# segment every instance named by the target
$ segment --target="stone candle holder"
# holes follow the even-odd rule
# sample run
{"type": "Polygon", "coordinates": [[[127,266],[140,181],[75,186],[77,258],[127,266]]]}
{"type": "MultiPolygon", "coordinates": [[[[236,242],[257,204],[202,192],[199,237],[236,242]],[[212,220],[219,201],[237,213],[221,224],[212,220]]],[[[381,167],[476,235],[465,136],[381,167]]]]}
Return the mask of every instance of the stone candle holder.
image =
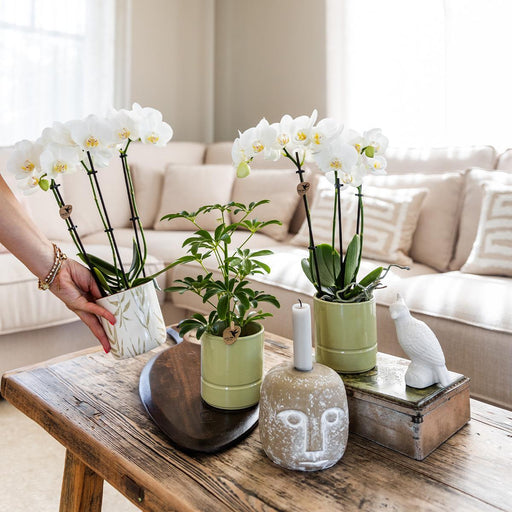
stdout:
{"type": "Polygon", "coordinates": [[[288,469],[304,471],[315,471],[332,467],[343,455],[347,444],[349,423],[347,398],[343,382],[339,375],[329,367],[314,362],[311,371],[301,371],[296,369],[293,364],[285,363],[271,369],[264,379],[261,390],[259,426],[262,445],[267,456],[275,463],[288,469]]]}

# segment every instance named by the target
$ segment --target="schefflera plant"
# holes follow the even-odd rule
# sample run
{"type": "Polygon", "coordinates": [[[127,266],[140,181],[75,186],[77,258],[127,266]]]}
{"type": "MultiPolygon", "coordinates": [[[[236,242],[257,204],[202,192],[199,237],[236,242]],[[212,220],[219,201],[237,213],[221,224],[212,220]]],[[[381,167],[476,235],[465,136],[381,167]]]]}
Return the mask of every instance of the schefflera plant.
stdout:
{"type": "Polygon", "coordinates": [[[271,250],[266,249],[253,251],[245,246],[254,235],[268,225],[281,224],[278,220],[259,221],[255,218],[249,218],[256,208],[270,201],[262,200],[246,205],[236,202],[206,205],[193,212],[185,211],[164,216],[161,220],[186,219],[196,228],[194,234],[183,242],[182,247],[186,248],[186,254],[172,263],[171,267],[194,262],[200,265],[204,273],[195,276],[175,280],[173,286],[166,288],[165,292],[191,292],[201,297],[203,304],[207,304],[213,309],[207,317],[199,313],[179,323],[180,336],[195,329],[198,340],[206,332],[220,337],[227,327],[239,326],[243,337],[245,327],[252,322],[264,319],[273,315],[258,308],[260,303],[268,303],[278,308],[280,304],[276,297],[265,292],[253,289],[247,277],[262,274],[268,274],[271,268],[259,258],[272,254],[271,250]],[[218,212],[218,225],[212,233],[201,226],[201,216],[213,212],[218,212]],[[236,248],[232,248],[233,234],[239,230],[245,230],[247,234],[236,248]],[[220,278],[215,277],[213,272],[208,269],[206,260],[213,259],[220,278]],[[239,220],[231,222],[231,214],[240,216],[239,220]]]}

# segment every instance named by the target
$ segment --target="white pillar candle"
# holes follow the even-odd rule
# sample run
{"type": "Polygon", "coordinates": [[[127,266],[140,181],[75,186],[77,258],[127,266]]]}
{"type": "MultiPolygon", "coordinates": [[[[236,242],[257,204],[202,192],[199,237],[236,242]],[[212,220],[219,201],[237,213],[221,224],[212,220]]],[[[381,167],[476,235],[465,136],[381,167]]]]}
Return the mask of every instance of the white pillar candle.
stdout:
{"type": "Polygon", "coordinates": [[[300,301],[292,306],[293,334],[294,362],[294,367],[298,370],[305,371],[309,371],[313,369],[312,360],[312,345],[310,308],[308,304],[305,304],[300,301]]]}

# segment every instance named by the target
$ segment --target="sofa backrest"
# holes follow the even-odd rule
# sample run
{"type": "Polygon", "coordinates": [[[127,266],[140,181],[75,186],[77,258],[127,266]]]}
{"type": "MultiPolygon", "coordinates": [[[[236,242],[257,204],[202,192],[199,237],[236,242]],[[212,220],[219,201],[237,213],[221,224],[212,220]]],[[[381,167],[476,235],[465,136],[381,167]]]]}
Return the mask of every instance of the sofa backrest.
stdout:
{"type": "Polygon", "coordinates": [[[387,169],[390,174],[399,174],[415,172],[422,173],[442,173],[452,171],[462,171],[472,167],[479,167],[489,169],[494,169],[496,161],[496,150],[491,146],[476,146],[462,147],[450,146],[452,147],[430,148],[389,148],[386,153],[387,164],[387,169]]]}

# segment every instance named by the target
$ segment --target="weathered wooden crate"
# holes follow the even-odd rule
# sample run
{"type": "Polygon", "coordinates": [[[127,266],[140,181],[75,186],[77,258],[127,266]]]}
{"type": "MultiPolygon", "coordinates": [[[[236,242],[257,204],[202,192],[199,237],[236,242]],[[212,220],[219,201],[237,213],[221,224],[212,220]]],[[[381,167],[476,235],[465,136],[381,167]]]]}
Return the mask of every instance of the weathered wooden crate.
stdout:
{"type": "Polygon", "coordinates": [[[379,352],[376,369],[357,375],[342,375],[348,395],[350,431],[415,459],[422,460],[469,421],[470,417],[469,386],[470,379],[462,375],[451,372],[452,384],[446,388],[436,385],[421,390],[407,387],[404,378],[409,361],[379,352]]]}

